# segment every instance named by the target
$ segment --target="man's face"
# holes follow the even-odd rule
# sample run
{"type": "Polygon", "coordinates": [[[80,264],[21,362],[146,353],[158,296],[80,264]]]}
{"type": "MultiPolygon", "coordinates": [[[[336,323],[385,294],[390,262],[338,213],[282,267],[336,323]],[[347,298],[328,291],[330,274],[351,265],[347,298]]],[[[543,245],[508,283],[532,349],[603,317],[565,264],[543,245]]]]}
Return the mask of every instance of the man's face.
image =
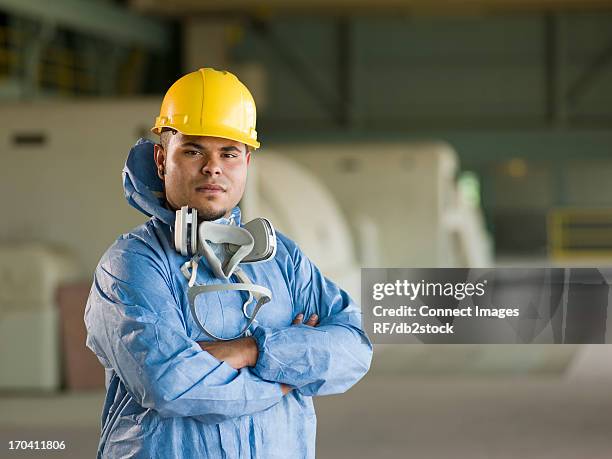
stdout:
{"type": "Polygon", "coordinates": [[[160,145],[155,145],[155,160],[160,178],[164,181],[166,200],[173,209],[177,210],[186,205],[197,210],[199,217],[205,220],[214,220],[231,214],[231,210],[237,205],[243,195],[247,176],[247,167],[250,160],[250,153],[243,143],[215,137],[201,136],[189,136],[178,133],[169,136],[169,140],[165,149],[160,145]]]}

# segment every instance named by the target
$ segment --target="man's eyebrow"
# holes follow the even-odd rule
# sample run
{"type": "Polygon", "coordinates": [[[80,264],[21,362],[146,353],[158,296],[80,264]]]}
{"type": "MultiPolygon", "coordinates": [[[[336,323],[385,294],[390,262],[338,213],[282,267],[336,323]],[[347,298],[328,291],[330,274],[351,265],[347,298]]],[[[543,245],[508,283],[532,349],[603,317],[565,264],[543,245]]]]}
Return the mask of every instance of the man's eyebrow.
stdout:
{"type": "Polygon", "coordinates": [[[242,152],[242,150],[235,146],[231,145],[232,146],[226,146],[221,148],[221,150],[225,152],[229,151],[233,151],[242,152]]]}
{"type": "Polygon", "coordinates": [[[183,147],[190,147],[195,148],[201,150],[205,150],[206,148],[202,145],[192,141],[184,141],[186,142],[182,142],[180,146],[183,147]]]}
{"type": "MultiPolygon", "coordinates": [[[[193,141],[186,141],[180,144],[181,147],[189,147],[197,149],[206,151],[207,149],[205,146],[193,141]]],[[[231,145],[227,146],[225,146],[220,148],[221,151],[226,152],[231,151],[242,152],[242,150],[235,146],[231,145]]]]}

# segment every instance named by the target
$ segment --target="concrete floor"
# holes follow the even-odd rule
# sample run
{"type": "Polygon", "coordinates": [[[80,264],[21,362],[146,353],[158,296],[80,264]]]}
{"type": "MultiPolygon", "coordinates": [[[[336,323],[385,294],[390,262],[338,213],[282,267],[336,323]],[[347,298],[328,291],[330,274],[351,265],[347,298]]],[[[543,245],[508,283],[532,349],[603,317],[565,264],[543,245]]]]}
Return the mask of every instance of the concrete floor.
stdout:
{"type": "Polygon", "coordinates": [[[394,458],[463,459],[495,458],[500,459],[603,459],[612,457],[612,399],[609,386],[587,386],[551,380],[527,380],[523,379],[411,381],[396,379],[369,378],[344,397],[321,399],[317,405],[319,417],[318,444],[319,458],[365,458],[390,459],[394,458]]]}
{"type": "MultiPolygon", "coordinates": [[[[567,381],[562,374],[548,373],[527,375],[505,374],[420,375],[389,371],[382,365],[375,365],[371,373],[347,394],[316,399],[318,418],[318,459],[362,458],[477,459],[483,458],[508,459],[608,459],[612,456],[612,385],[606,381],[567,381]]],[[[3,394],[0,399],[0,458],[41,458],[81,458],[94,457],[98,438],[98,422],[103,393],[85,393],[54,396],[3,394]],[[66,451],[43,454],[8,451],[8,440],[66,440],[66,451]]]]}

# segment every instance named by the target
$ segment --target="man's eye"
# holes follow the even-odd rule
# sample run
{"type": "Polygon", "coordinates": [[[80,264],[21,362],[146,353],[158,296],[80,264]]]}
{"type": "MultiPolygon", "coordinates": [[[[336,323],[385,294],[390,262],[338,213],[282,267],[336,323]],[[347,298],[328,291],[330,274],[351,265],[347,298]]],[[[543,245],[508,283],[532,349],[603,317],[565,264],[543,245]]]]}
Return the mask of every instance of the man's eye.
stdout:
{"type": "Polygon", "coordinates": [[[189,156],[195,156],[200,154],[200,152],[195,150],[190,150],[192,151],[186,151],[186,154],[189,156]]]}
{"type": "Polygon", "coordinates": [[[225,153],[224,152],[223,157],[228,158],[236,158],[238,155],[234,153],[225,153]]]}

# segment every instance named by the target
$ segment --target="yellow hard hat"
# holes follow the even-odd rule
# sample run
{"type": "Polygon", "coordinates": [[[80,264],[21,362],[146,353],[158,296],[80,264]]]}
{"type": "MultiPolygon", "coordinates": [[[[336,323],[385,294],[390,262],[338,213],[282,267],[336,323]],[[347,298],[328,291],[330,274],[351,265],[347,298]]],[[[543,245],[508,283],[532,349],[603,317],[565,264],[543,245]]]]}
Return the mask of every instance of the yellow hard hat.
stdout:
{"type": "Polygon", "coordinates": [[[258,148],[261,144],[257,141],[256,122],[256,107],[253,97],[245,85],[240,82],[236,76],[226,71],[220,71],[210,68],[203,68],[180,77],[168,90],[161,105],[160,115],[155,119],[155,124],[151,131],[159,135],[164,127],[174,129],[185,135],[210,136],[229,139],[244,143],[254,148],[258,148]]]}

